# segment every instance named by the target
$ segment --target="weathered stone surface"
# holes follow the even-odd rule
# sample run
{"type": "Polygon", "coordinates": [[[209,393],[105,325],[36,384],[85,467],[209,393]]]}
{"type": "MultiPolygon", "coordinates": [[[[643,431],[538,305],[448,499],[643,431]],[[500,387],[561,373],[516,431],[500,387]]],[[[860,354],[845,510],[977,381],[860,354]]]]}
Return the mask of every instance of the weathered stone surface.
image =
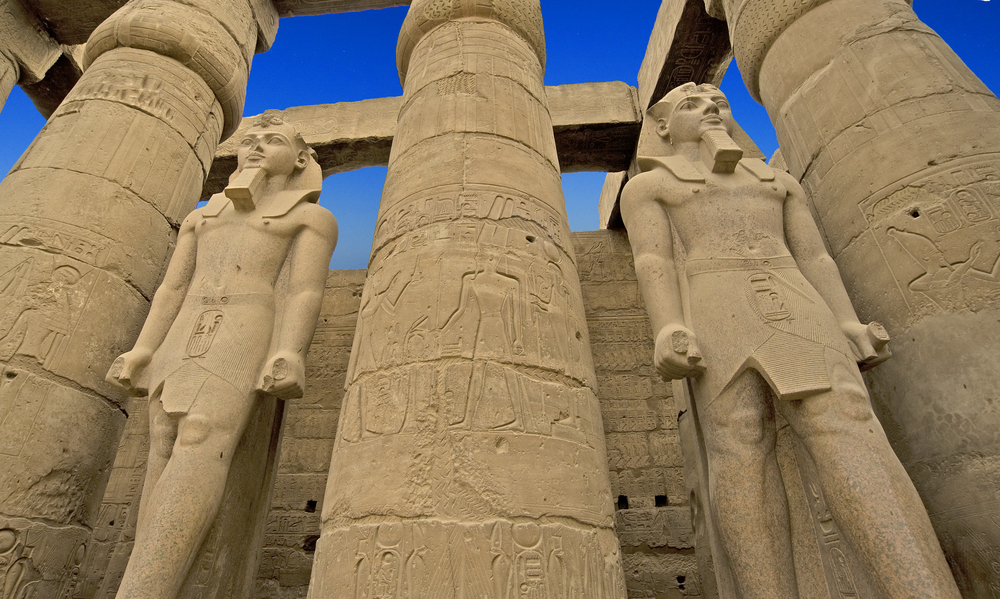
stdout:
{"type": "Polygon", "coordinates": [[[552,86],[546,88],[561,172],[596,171],[612,171],[626,168],[641,126],[641,115],[635,94],[635,89],[621,82],[609,82],[552,86]]]}
{"type": "Polygon", "coordinates": [[[281,17],[325,14],[385,8],[396,6],[405,6],[411,4],[410,0],[273,0],[281,17]]]}
{"type": "MultiPolygon", "coordinates": [[[[47,530],[68,525],[92,527],[121,429],[122,397],[99,377],[118,353],[133,341],[173,243],[172,225],[194,206],[223,127],[222,108],[211,86],[177,61],[156,53],[158,42],[197,45],[201,58],[223,54],[240,55],[239,45],[223,23],[253,25],[248,5],[242,21],[238,3],[205,5],[207,11],[188,13],[187,26],[206,37],[169,35],[175,25],[162,22],[164,1],[142,0],[107,23],[110,30],[90,55],[91,66],[0,186],[5,223],[0,244],[0,269],[6,281],[0,302],[2,339],[0,358],[8,367],[24,370],[39,382],[20,388],[16,405],[35,406],[46,403],[44,418],[30,420],[30,412],[16,411],[6,415],[5,430],[61,421],[78,439],[69,444],[64,432],[26,436],[19,451],[11,454],[2,471],[12,473],[0,483],[0,495],[23,507],[15,514],[9,506],[0,507],[0,514],[20,516],[47,530]],[[144,39],[147,49],[132,48],[116,35],[129,32],[139,13],[145,30],[128,42],[144,39]],[[53,461],[41,488],[30,472],[53,461]],[[64,522],[60,505],[72,511],[74,523],[64,522]],[[42,498],[31,497],[44,487],[42,498]]],[[[32,560],[51,554],[53,562],[36,566],[49,597],[64,596],[59,589],[75,585],[81,567],[92,558],[81,552],[69,566],[52,569],[62,558],[40,545],[32,560]]],[[[77,547],[75,539],[60,547],[77,547]]]]}
{"type": "MultiPolygon", "coordinates": [[[[274,398],[301,398],[305,384],[305,357],[321,307],[328,266],[338,236],[335,218],[316,204],[323,178],[318,163],[293,126],[266,115],[243,135],[238,156],[238,168],[225,191],[184,219],[166,275],[151,304],[149,316],[132,350],[116,359],[106,378],[131,394],[149,394],[150,451],[134,547],[117,596],[193,597],[210,596],[244,596],[250,591],[274,471],[283,405],[274,398]]],[[[289,452],[280,466],[296,456],[289,452]]]]}
{"type": "MultiPolygon", "coordinates": [[[[754,159],[742,159],[743,151],[730,136],[734,128],[728,102],[717,87],[690,83],[674,89],[647,113],[637,161],[642,172],[629,180],[622,195],[621,213],[632,244],[637,276],[655,337],[654,366],[665,379],[687,380],[707,463],[710,510],[739,596],[797,597],[798,589],[785,484],[776,457],[776,413],[785,418],[815,464],[815,472],[803,476],[808,497],[829,505],[867,570],[887,596],[922,596],[958,599],[959,595],[922,504],[873,413],[857,365],[871,368],[889,358],[888,337],[881,325],[860,323],[810,212],[804,191],[793,178],[754,159]]],[[[838,583],[851,578],[845,553],[827,537],[837,531],[823,528],[828,517],[821,513],[817,519],[828,563],[838,583]]],[[[856,591],[857,584],[844,582],[840,592],[856,591]]]]}
{"type": "Polygon", "coordinates": [[[364,291],[343,408],[323,510],[323,527],[309,591],[310,597],[389,593],[412,599],[423,594],[492,595],[578,592],[588,597],[624,599],[625,589],[617,540],[614,535],[605,454],[581,294],[561,189],[554,135],[543,82],[544,44],[539,3],[531,1],[441,4],[423,0],[410,7],[396,55],[405,91],[375,233],[371,266],[364,291]]]}
{"type": "Polygon", "coordinates": [[[701,596],[701,585],[694,563],[691,511],[686,492],[674,394],[670,385],[661,380],[652,365],[653,338],[635,276],[631,249],[624,231],[574,232],[573,239],[578,261],[597,380],[597,387],[607,444],[612,496],[616,503],[616,528],[622,546],[629,597],[644,597],[701,596]]]}
{"type": "Polygon", "coordinates": [[[706,14],[705,0],[666,0],[661,4],[651,35],[649,45],[638,75],[638,97],[641,108],[645,110],[672,89],[689,81],[719,85],[733,55],[726,32],[725,23],[706,14]]]}
{"type": "MultiPolygon", "coordinates": [[[[545,87],[560,166],[563,172],[612,170],[626,168],[638,138],[641,114],[637,107],[634,88],[620,82],[604,82],[545,87]]],[[[299,125],[305,139],[317,152],[325,176],[369,166],[384,166],[388,164],[402,98],[395,97],[334,104],[290,108],[280,112],[282,116],[299,125]]],[[[236,137],[220,145],[213,168],[205,185],[203,194],[216,193],[225,186],[227,174],[234,166],[237,132],[236,137]]],[[[243,119],[242,129],[248,127],[254,116],[243,119]]]]}
{"type": "Polygon", "coordinates": [[[37,82],[45,76],[48,70],[63,53],[59,45],[47,32],[45,27],[34,13],[23,5],[20,0],[4,0],[0,5],[0,39],[5,55],[14,59],[18,66],[20,81],[27,83],[37,82]]]}
{"type": "MultiPolygon", "coordinates": [[[[4,0],[0,5],[0,109],[5,102],[14,85],[18,83],[25,85],[27,90],[35,92],[32,96],[33,100],[41,95],[39,82],[46,78],[50,68],[62,58],[62,50],[57,42],[53,40],[35,14],[18,0],[4,0]]],[[[78,78],[79,74],[74,74],[70,69],[60,68],[49,81],[64,78],[71,83],[62,85],[63,95],[78,78]]],[[[52,105],[44,116],[51,114],[52,105]]]]}
{"type": "Polygon", "coordinates": [[[726,4],[740,71],[773,119],[787,167],[809,193],[831,250],[860,313],[883,322],[898,341],[894,344],[895,360],[867,376],[875,407],[895,448],[922,495],[964,595],[985,598],[1000,584],[1000,570],[990,565],[1000,546],[1000,527],[987,521],[998,516],[997,491],[1000,487],[1000,426],[993,406],[996,386],[994,363],[998,338],[996,265],[1000,246],[993,232],[1000,209],[1000,147],[993,132],[1000,127],[1000,102],[903,0],[875,3],[853,0],[790,3],[751,0],[726,4]]]}
{"type": "Polygon", "coordinates": [[[90,529],[98,520],[99,498],[110,475],[115,447],[105,441],[119,436],[125,419],[121,411],[93,393],[84,392],[31,373],[31,367],[23,369],[6,365],[0,373],[0,427],[3,431],[0,450],[0,580],[6,593],[13,598],[24,592],[35,592],[41,597],[68,596],[78,584],[81,567],[95,549],[90,537],[90,529]]]}
{"type": "Polygon", "coordinates": [[[49,69],[43,79],[34,83],[21,82],[20,86],[22,90],[29,97],[36,108],[46,119],[51,116],[76,84],[82,75],[82,67],[69,55],[63,53],[49,69]]]}
{"type": "MultiPolygon", "coordinates": [[[[85,44],[92,33],[112,14],[127,4],[127,0],[21,0],[31,7],[36,15],[45,22],[47,29],[59,44],[66,45],[85,44]]],[[[388,1],[376,6],[367,6],[380,0],[293,0],[286,2],[267,0],[234,0],[240,2],[248,1],[253,7],[253,17],[259,22],[255,26],[261,37],[260,51],[266,51],[273,42],[277,24],[277,15],[290,16],[294,14],[322,14],[326,12],[341,12],[371,8],[380,8],[391,5],[388,1]],[[309,11],[310,6],[314,12],[296,12],[296,9],[309,11]]],[[[199,7],[215,13],[229,0],[207,4],[202,0],[179,0],[184,4],[199,7]]],[[[256,36],[251,42],[257,45],[256,36]]]]}

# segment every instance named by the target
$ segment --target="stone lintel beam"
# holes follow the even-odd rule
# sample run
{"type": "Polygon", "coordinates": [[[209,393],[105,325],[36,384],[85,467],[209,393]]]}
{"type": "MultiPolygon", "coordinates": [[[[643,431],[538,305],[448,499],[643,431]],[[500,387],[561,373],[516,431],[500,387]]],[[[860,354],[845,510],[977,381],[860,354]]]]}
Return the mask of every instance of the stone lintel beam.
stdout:
{"type": "Polygon", "coordinates": [[[41,81],[49,70],[63,55],[62,48],[48,33],[45,27],[33,11],[20,0],[0,0],[0,107],[4,103],[14,85],[18,83],[31,84],[41,81]]]}
{"type": "MultiPolygon", "coordinates": [[[[50,35],[62,45],[73,45],[86,43],[92,31],[112,14],[126,4],[126,0],[19,0],[29,6],[45,24],[50,35]]],[[[272,7],[267,7],[273,0],[248,0],[252,6],[263,39],[267,40],[269,31],[267,14],[272,13],[276,17],[280,11],[283,17],[292,14],[321,14],[321,12],[297,12],[281,11],[281,1],[274,2],[272,7]]],[[[342,0],[335,2],[327,0],[297,0],[291,3],[307,6],[330,4],[360,5],[369,4],[379,4],[378,1],[366,2],[359,0],[342,0]]],[[[270,33],[270,41],[264,49],[273,41],[273,33],[270,33]]],[[[276,30],[276,22],[270,27],[276,30]]],[[[361,10],[361,8],[352,8],[351,10],[361,10]]]]}
{"type": "MultiPolygon", "coordinates": [[[[93,30],[108,17],[126,3],[126,0],[21,0],[29,5],[47,25],[50,33],[59,43],[69,45],[85,43],[93,30]]],[[[410,0],[273,0],[273,8],[280,17],[324,14],[355,11],[408,5],[410,0]]],[[[272,0],[251,0],[255,15],[260,20],[265,21],[258,12],[258,6],[272,0]]],[[[266,33],[267,29],[262,27],[261,32],[266,33]]],[[[266,40],[268,36],[264,35],[261,39],[266,40]]]]}
{"type": "Polygon", "coordinates": [[[385,8],[399,6],[406,6],[410,5],[410,0],[273,0],[281,17],[327,14],[385,8]]]}
{"type": "MultiPolygon", "coordinates": [[[[625,170],[632,159],[641,124],[641,112],[638,107],[635,89],[622,82],[602,82],[546,87],[562,172],[625,170]]],[[[401,105],[400,96],[352,102],[290,108],[280,112],[282,117],[296,124],[306,142],[316,150],[325,176],[371,166],[386,166],[401,105]]],[[[245,117],[235,135],[220,145],[203,193],[204,198],[221,190],[236,166],[236,151],[242,134],[258,117],[245,117]]]]}
{"type": "Polygon", "coordinates": [[[83,45],[63,46],[61,54],[42,79],[33,83],[24,82],[20,83],[20,87],[31,100],[36,108],[47,120],[69,93],[79,80],[83,72],[82,63],[82,55],[83,45]]]}
{"type": "MultiPolygon", "coordinates": [[[[663,0],[656,19],[644,59],[638,74],[638,102],[644,111],[675,87],[688,82],[720,84],[733,56],[726,23],[710,15],[706,10],[707,6],[714,6],[711,0],[663,0]]],[[[619,193],[628,179],[627,172],[611,172],[606,180],[599,203],[601,228],[622,228],[618,205],[619,193]]],[[[750,154],[754,154],[743,141],[756,148],[743,131],[739,130],[735,138],[750,154]]],[[[635,166],[631,164],[616,171],[633,171],[635,166]]],[[[629,151],[634,158],[635,146],[629,151]]]]}
{"type": "Polygon", "coordinates": [[[689,81],[719,85],[733,55],[726,23],[711,16],[706,12],[705,0],[664,0],[659,10],[646,53],[638,75],[638,93],[640,103],[645,110],[673,88],[689,81]]]}

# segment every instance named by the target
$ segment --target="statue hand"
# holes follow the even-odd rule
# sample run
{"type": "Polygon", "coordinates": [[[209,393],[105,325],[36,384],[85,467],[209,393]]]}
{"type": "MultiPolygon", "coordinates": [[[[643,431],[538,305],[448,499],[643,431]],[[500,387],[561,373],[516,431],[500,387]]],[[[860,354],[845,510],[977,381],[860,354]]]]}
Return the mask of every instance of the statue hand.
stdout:
{"type": "Polygon", "coordinates": [[[885,361],[891,357],[891,351],[888,346],[889,336],[884,327],[875,321],[866,325],[856,322],[842,324],[842,329],[850,344],[861,370],[867,370],[885,361]]]}
{"type": "Polygon", "coordinates": [[[114,361],[107,374],[105,380],[128,395],[140,396],[148,394],[148,383],[146,375],[146,368],[152,359],[153,351],[140,348],[136,348],[121,355],[114,361]]]}
{"type": "Polygon", "coordinates": [[[654,362],[658,372],[664,380],[672,380],[698,376],[706,370],[700,363],[702,357],[697,345],[696,337],[692,331],[680,325],[667,325],[661,329],[656,338],[655,345],[654,362]]]}
{"type": "Polygon", "coordinates": [[[302,397],[305,385],[305,365],[301,357],[290,352],[279,352],[267,360],[256,389],[283,399],[292,399],[302,397]]]}

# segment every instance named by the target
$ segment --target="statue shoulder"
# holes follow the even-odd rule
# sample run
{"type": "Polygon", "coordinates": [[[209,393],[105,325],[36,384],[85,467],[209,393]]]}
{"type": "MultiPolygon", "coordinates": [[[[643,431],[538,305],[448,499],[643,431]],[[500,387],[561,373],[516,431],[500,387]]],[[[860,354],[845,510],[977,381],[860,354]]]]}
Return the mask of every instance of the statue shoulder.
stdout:
{"type": "Polygon", "coordinates": [[[769,166],[759,159],[753,158],[745,158],[740,160],[739,165],[746,170],[755,176],[759,181],[766,182],[774,181],[777,177],[777,171],[769,166]]]}
{"type": "Polygon", "coordinates": [[[291,218],[296,220],[308,228],[312,229],[323,235],[336,235],[338,230],[338,226],[336,218],[328,209],[315,203],[309,202],[301,202],[288,212],[286,218],[291,218]]]}
{"type": "Polygon", "coordinates": [[[674,180],[686,183],[706,183],[705,175],[693,164],[686,158],[682,156],[641,156],[636,159],[641,173],[652,173],[659,172],[674,180]]]}

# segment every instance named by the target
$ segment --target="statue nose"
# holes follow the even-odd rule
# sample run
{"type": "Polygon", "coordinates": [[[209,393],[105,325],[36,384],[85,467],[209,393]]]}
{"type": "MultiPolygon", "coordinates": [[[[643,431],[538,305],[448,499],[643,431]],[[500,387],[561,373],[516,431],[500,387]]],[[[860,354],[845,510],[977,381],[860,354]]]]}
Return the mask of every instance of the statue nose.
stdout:
{"type": "Polygon", "coordinates": [[[710,114],[719,114],[720,111],[718,105],[714,102],[708,102],[705,111],[710,114]]]}

